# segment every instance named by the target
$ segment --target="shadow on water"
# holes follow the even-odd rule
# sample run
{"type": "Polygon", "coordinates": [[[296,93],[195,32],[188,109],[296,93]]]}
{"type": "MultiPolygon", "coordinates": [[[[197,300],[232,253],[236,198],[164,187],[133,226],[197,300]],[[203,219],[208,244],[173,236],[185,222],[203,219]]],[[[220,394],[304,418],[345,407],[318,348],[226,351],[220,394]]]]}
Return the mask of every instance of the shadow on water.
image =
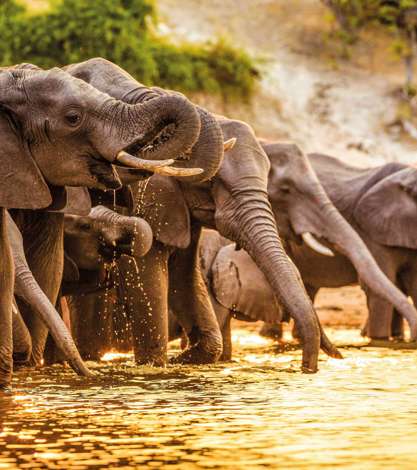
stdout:
{"type": "MultiPolygon", "coordinates": [[[[273,344],[243,329],[235,333],[235,360],[229,363],[195,367],[170,366],[162,369],[134,365],[130,356],[117,360],[91,364],[97,375],[89,380],[74,376],[71,370],[58,366],[37,370],[27,370],[16,373],[13,396],[0,398],[0,468],[91,468],[132,466],[222,468],[305,468],[342,466],[355,469],[366,468],[415,468],[417,432],[417,364],[415,352],[374,348],[345,348],[343,362],[321,356],[320,371],[317,375],[304,375],[298,372],[300,352],[293,349],[277,355],[273,344]]],[[[332,336],[341,339],[353,336],[347,329],[332,336]]]]}

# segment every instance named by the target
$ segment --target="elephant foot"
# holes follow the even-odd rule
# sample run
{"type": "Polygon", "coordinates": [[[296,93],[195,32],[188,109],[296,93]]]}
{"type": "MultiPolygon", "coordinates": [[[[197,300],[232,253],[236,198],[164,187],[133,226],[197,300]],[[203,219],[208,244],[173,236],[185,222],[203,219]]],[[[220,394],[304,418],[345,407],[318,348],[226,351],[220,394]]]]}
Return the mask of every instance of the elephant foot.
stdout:
{"type": "Polygon", "coordinates": [[[163,367],[167,366],[167,362],[165,358],[159,357],[154,357],[156,358],[136,359],[135,361],[137,365],[142,366],[163,367]]]}
{"type": "Polygon", "coordinates": [[[171,359],[169,363],[178,364],[192,364],[196,365],[207,364],[212,364],[216,362],[220,357],[222,353],[222,345],[211,346],[210,348],[207,348],[202,341],[185,350],[177,356],[171,359]]]}
{"type": "Polygon", "coordinates": [[[222,354],[219,359],[218,361],[221,362],[231,362],[232,360],[232,354],[222,354]]]}
{"type": "Polygon", "coordinates": [[[259,331],[259,335],[268,338],[275,340],[281,340],[283,336],[283,328],[282,324],[276,324],[264,323],[262,327],[259,331]]]}

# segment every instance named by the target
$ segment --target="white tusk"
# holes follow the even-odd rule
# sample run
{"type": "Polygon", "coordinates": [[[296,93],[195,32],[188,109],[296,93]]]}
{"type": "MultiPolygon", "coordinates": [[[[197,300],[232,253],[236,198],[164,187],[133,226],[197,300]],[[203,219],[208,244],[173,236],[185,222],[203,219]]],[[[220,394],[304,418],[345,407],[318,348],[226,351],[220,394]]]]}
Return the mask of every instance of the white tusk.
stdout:
{"type": "Polygon", "coordinates": [[[322,244],[309,232],[305,232],[301,234],[301,236],[304,242],[312,249],[318,253],[323,255],[326,256],[334,256],[334,252],[330,249],[322,244]]]}
{"type": "Polygon", "coordinates": [[[224,142],[224,152],[226,152],[232,149],[234,146],[237,140],[235,137],[234,138],[228,139],[228,140],[224,142]]]}
{"type": "Polygon", "coordinates": [[[160,160],[147,160],[135,157],[124,151],[120,151],[116,158],[116,164],[120,163],[126,167],[147,171],[166,176],[183,177],[193,176],[198,175],[204,172],[204,170],[200,168],[185,168],[171,167],[172,163],[174,163],[174,159],[160,160]]]}
{"type": "Polygon", "coordinates": [[[135,157],[124,151],[120,151],[116,157],[116,162],[120,163],[128,167],[148,171],[155,171],[155,169],[162,168],[172,165],[175,161],[173,159],[161,160],[148,160],[135,157]]]}
{"type": "Polygon", "coordinates": [[[169,167],[166,167],[162,168],[158,168],[152,171],[154,172],[154,173],[167,176],[181,177],[185,177],[198,175],[204,172],[204,170],[200,168],[189,168],[169,167]]]}

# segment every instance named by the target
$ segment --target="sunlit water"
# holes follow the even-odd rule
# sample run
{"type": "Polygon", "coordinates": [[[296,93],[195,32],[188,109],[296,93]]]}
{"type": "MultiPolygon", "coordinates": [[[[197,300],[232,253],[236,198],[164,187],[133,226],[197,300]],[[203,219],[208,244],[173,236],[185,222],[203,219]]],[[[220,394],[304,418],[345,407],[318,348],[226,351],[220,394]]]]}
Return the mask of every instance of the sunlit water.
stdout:
{"type": "MultiPolygon", "coordinates": [[[[320,372],[314,376],[299,373],[299,350],[277,354],[273,344],[247,331],[239,330],[235,336],[235,362],[197,367],[171,366],[165,369],[135,366],[130,357],[91,365],[98,375],[92,381],[75,377],[71,371],[58,366],[38,371],[27,371],[16,374],[13,397],[0,398],[0,468],[98,468],[107,467],[222,468],[333,468],[338,466],[351,469],[417,468],[417,352],[369,348],[344,348],[344,361],[321,357],[320,372]]],[[[351,342],[355,333],[344,331],[331,336],[351,342]]]]}

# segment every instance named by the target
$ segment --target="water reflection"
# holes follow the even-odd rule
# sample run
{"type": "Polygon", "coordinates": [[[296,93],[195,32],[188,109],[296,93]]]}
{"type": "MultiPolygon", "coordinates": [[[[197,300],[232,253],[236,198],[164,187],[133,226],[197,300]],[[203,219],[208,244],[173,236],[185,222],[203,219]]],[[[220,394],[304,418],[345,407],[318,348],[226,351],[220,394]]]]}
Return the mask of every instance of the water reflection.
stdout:
{"type": "MultiPolygon", "coordinates": [[[[78,468],[144,466],[175,468],[193,467],[208,468],[256,468],[275,467],[295,468],[334,467],[342,464],[344,468],[415,468],[417,430],[417,381],[416,352],[368,348],[344,348],[345,361],[339,361],[322,356],[319,375],[304,375],[299,373],[300,351],[288,351],[284,354],[275,354],[276,345],[242,329],[235,334],[235,361],[231,363],[196,367],[171,366],[164,370],[134,365],[130,356],[90,366],[97,372],[97,377],[87,381],[57,366],[39,371],[22,371],[15,376],[15,397],[0,399],[0,468],[78,468]]],[[[362,341],[348,331],[337,331],[338,340],[358,343],[362,341]]]]}

